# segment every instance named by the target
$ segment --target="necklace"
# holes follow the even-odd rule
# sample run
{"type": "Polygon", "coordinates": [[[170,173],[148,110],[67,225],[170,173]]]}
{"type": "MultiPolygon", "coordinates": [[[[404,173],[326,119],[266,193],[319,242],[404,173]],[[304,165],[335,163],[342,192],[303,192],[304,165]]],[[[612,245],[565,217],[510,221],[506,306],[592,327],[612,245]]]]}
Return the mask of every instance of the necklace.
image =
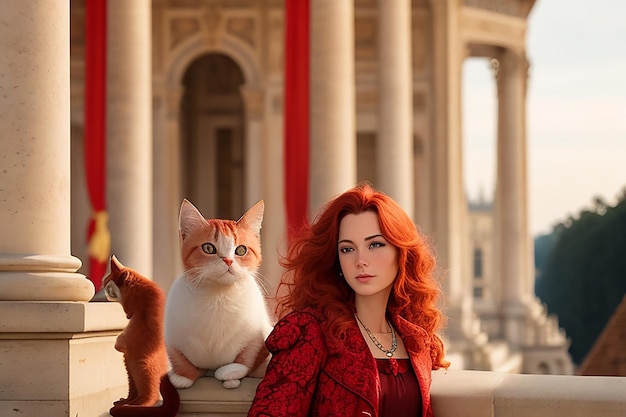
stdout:
{"type": "Polygon", "coordinates": [[[395,333],[393,327],[388,323],[391,330],[392,340],[392,344],[391,349],[387,350],[377,339],[373,334],[364,324],[356,314],[355,315],[356,319],[361,325],[364,329],[371,340],[376,346],[380,350],[385,353],[388,358],[391,358],[397,347],[397,341],[395,333]]]}

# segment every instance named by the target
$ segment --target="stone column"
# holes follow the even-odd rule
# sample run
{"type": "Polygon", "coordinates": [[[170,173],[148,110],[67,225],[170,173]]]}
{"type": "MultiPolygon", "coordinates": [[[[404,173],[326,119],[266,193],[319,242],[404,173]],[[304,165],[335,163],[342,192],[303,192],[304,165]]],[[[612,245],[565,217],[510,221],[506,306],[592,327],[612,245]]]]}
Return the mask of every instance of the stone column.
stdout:
{"type": "Polygon", "coordinates": [[[264,95],[262,89],[242,86],[241,90],[245,111],[245,132],[244,149],[245,157],[244,182],[245,186],[244,205],[244,210],[246,210],[258,202],[264,195],[262,186],[263,172],[262,166],[264,158],[263,116],[264,114],[264,95]]]}
{"type": "MultiPolygon", "coordinates": [[[[269,294],[275,295],[283,270],[279,263],[279,254],[285,254],[287,245],[286,234],[284,188],[284,162],[283,113],[284,83],[280,80],[271,80],[267,83],[264,95],[264,106],[265,110],[264,125],[263,165],[262,186],[265,204],[265,211],[262,230],[263,260],[261,267],[261,272],[269,284],[267,290],[269,294]]],[[[275,307],[274,300],[270,300],[270,311],[274,311],[275,307]]]]}
{"type": "Polygon", "coordinates": [[[127,379],[121,355],[114,348],[115,336],[127,322],[118,303],[86,303],[94,294],[93,283],[76,272],[81,262],[70,255],[70,113],[69,0],[32,0],[4,2],[0,27],[0,124],[2,134],[0,142],[0,304],[0,415],[57,416],[97,416],[106,414],[112,403],[127,391],[127,379]]]}
{"type": "Polygon", "coordinates": [[[0,159],[0,226],[0,300],[81,301],[87,301],[93,296],[94,288],[90,281],[75,272],[81,267],[81,261],[70,255],[70,112],[69,63],[69,18],[67,2],[38,0],[25,2],[13,2],[4,5],[2,23],[0,27],[0,50],[3,58],[0,62],[0,126],[2,133],[0,159]]]}
{"type": "Polygon", "coordinates": [[[467,204],[463,187],[463,173],[461,111],[461,70],[466,51],[459,34],[460,4],[457,0],[431,0],[434,34],[434,53],[433,82],[434,100],[432,112],[433,124],[433,141],[430,156],[433,165],[430,203],[434,242],[436,246],[440,271],[445,276],[443,288],[446,299],[446,312],[449,318],[446,334],[450,341],[448,354],[458,368],[482,369],[484,361],[480,348],[486,341],[486,335],[481,332],[472,310],[472,295],[467,278],[471,276],[467,222],[467,204]]]}
{"type": "Polygon", "coordinates": [[[514,344],[523,343],[522,316],[525,316],[523,304],[531,299],[532,294],[528,294],[527,278],[530,273],[530,236],[527,227],[527,189],[526,166],[526,142],[524,133],[525,107],[525,98],[524,89],[527,72],[526,60],[522,51],[506,50],[499,57],[499,66],[497,74],[498,101],[497,177],[495,202],[496,218],[495,230],[497,243],[494,256],[498,259],[497,274],[501,283],[501,308],[505,317],[505,328],[506,338],[514,344]]]}
{"type": "Polygon", "coordinates": [[[175,279],[182,271],[180,256],[178,230],[178,218],[182,196],[180,190],[180,168],[179,126],[178,121],[180,102],[183,92],[182,86],[175,87],[169,86],[161,79],[156,79],[153,84],[154,97],[153,102],[153,164],[154,168],[153,205],[153,279],[167,292],[175,279]]]}
{"type": "Polygon", "coordinates": [[[310,194],[309,215],[314,216],[322,204],[331,198],[353,186],[356,180],[355,90],[354,43],[354,5],[352,1],[323,0],[311,1],[310,74],[310,194]]]}
{"type": "Polygon", "coordinates": [[[151,0],[108,0],[108,63],[107,128],[107,201],[110,213],[111,251],[126,265],[136,269],[148,277],[152,277],[152,188],[153,184],[152,161],[151,30],[151,0]]]}
{"type": "Polygon", "coordinates": [[[464,50],[459,39],[458,26],[458,2],[454,0],[432,0],[434,36],[434,58],[433,79],[434,101],[432,110],[434,122],[433,142],[431,150],[431,160],[433,165],[431,206],[435,237],[441,267],[447,270],[444,289],[447,299],[448,309],[452,310],[451,330],[462,328],[463,315],[460,310],[464,302],[472,294],[467,294],[463,278],[464,270],[466,237],[463,226],[467,206],[464,195],[462,173],[461,92],[461,72],[464,50]]]}
{"type": "Polygon", "coordinates": [[[411,0],[395,0],[391,2],[378,1],[378,8],[378,61],[379,93],[378,116],[378,135],[376,144],[377,186],[396,200],[413,219],[414,217],[414,180],[413,161],[414,157],[412,120],[413,114],[413,94],[411,48],[411,0]]]}

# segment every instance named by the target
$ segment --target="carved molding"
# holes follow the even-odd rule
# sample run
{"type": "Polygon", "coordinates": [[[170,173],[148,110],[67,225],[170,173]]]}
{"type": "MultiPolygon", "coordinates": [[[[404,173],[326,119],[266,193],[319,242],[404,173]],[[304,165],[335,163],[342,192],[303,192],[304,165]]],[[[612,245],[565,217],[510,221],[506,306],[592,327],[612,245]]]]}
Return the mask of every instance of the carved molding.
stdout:
{"type": "Polygon", "coordinates": [[[229,19],[227,25],[227,32],[232,35],[240,39],[247,44],[254,48],[256,36],[255,35],[255,28],[256,22],[254,18],[250,17],[239,17],[229,19]]]}
{"type": "Polygon", "coordinates": [[[194,18],[188,17],[183,18],[175,18],[171,20],[169,25],[170,37],[170,43],[169,48],[173,49],[187,38],[196,34],[200,31],[200,25],[198,20],[194,18]]]}
{"type": "Polygon", "coordinates": [[[468,7],[472,7],[487,10],[498,13],[518,17],[526,17],[529,10],[528,6],[522,7],[526,4],[521,4],[519,0],[464,0],[464,5],[468,7]]]}
{"type": "Polygon", "coordinates": [[[219,6],[213,5],[209,5],[204,8],[200,14],[200,22],[202,29],[203,35],[207,44],[212,47],[216,47],[218,37],[223,31],[224,24],[223,11],[219,6]]]}

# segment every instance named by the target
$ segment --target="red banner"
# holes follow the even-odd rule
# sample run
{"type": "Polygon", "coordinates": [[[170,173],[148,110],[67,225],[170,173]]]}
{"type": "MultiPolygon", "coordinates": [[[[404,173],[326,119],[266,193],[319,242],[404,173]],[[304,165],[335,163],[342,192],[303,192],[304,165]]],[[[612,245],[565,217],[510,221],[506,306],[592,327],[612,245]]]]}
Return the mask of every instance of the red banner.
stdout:
{"type": "Polygon", "coordinates": [[[309,0],[285,0],[285,77],[284,100],[284,148],[285,192],[287,227],[289,238],[293,237],[307,220],[308,207],[309,157],[309,0]]]}
{"type": "Polygon", "coordinates": [[[85,127],[84,134],[86,179],[89,198],[92,208],[92,215],[87,229],[89,250],[89,277],[98,292],[106,270],[110,253],[110,234],[108,228],[108,217],[106,209],[106,46],[107,0],[86,0],[85,7],[85,20],[86,24],[85,37],[85,127]]]}

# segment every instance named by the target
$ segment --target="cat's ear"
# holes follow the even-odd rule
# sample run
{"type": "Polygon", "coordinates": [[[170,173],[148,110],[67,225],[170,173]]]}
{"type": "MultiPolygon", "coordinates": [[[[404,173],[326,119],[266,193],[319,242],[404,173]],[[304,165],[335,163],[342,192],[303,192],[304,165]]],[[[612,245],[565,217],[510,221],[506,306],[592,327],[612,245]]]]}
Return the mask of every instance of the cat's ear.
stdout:
{"type": "Polygon", "coordinates": [[[240,225],[244,225],[251,230],[259,237],[264,213],[264,201],[260,200],[243,215],[236,223],[240,225]]]}
{"type": "Polygon", "coordinates": [[[110,259],[111,270],[112,274],[114,272],[119,273],[124,267],[124,265],[117,259],[115,255],[112,255],[110,259]]]}
{"type": "Polygon", "coordinates": [[[179,217],[179,233],[181,241],[184,241],[191,231],[197,228],[202,224],[206,222],[205,218],[202,215],[198,210],[191,202],[186,199],[184,199],[181,205],[179,217]]]}

